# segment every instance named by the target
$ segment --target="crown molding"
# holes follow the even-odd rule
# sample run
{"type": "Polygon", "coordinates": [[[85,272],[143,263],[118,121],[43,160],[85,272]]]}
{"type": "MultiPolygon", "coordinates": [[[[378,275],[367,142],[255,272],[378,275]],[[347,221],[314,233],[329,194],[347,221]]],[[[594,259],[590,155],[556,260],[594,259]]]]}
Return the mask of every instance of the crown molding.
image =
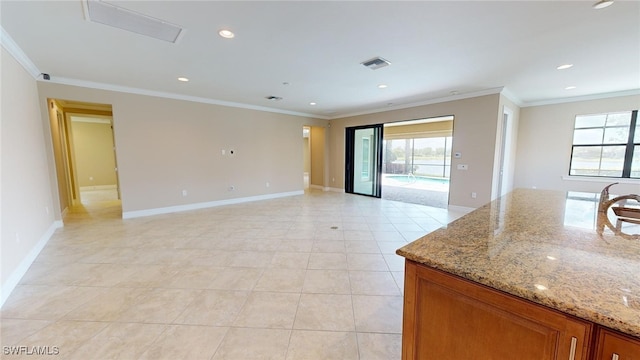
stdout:
{"type": "Polygon", "coordinates": [[[627,96],[640,95],[640,89],[633,89],[629,90],[615,92],[595,94],[572,97],[566,98],[545,100],[541,101],[526,102],[520,107],[529,107],[549,105],[583,101],[595,100],[618,97],[627,96]]]}
{"type": "Polygon", "coordinates": [[[41,75],[40,71],[13,39],[5,30],[1,25],[0,28],[0,42],[1,46],[11,54],[13,58],[15,58],[32,77],[37,80],[41,75]]]}
{"type": "Polygon", "coordinates": [[[266,107],[226,101],[200,97],[152,90],[131,87],[105,83],[95,82],[63,77],[51,76],[50,80],[46,81],[52,83],[104,90],[150,96],[180,100],[203,103],[231,107],[268,112],[319,119],[328,119],[327,117],[318,115],[278,109],[266,107]]]}
{"type": "MultiPolygon", "coordinates": [[[[330,118],[325,116],[298,112],[233,102],[219,100],[178,94],[151,90],[122,86],[105,83],[94,82],[62,77],[51,76],[50,80],[46,80],[46,82],[104,90],[167,98],[195,102],[238,108],[290,115],[297,116],[328,120],[330,118]]],[[[0,45],[8,51],[25,69],[34,79],[43,81],[41,72],[1,25],[0,27],[0,45]]]]}
{"type": "Polygon", "coordinates": [[[518,97],[506,87],[504,87],[501,93],[504,96],[509,100],[519,107],[523,107],[523,103],[519,97],[518,97]]]}
{"type": "Polygon", "coordinates": [[[329,119],[338,119],[356,116],[365,115],[384,112],[422,106],[458,100],[501,93],[504,87],[498,87],[477,91],[464,93],[417,102],[409,103],[400,105],[390,106],[384,108],[380,108],[351,113],[336,115],[329,119]]]}

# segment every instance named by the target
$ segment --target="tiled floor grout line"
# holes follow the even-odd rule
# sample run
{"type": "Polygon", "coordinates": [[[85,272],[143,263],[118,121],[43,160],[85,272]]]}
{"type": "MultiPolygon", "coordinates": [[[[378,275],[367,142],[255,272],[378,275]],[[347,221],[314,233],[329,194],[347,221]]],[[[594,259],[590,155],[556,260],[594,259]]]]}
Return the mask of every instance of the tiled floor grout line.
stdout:
{"type": "MultiPolygon", "coordinates": [[[[399,334],[395,324],[398,300],[402,298],[401,276],[392,270],[398,267],[391,248],[408,243],[407,237],[417,236],[416,225],[425,230],[432,226],[420,224],[419,218],[430,224],[436,219],[418,207],[373,201],[342,194],[317,194],[298,198],[228,207],[224,209],[207,209],[131,221],[115,219],[88,221],[79,213],[62,230],[57,232],[36,262],[35,272],[24,285],[21,300],[58,288],[53,299],[37,301],[34,308],[14,309],[11,317],[1,316],[38,330],[22,332],[18,341],[35,341],[46,327],[75,323],[100,323],[106,326],[70,348],[80,356],[98,341],[99,334],[135,324],[151,331],[137,349],[143,358],[151,348],[175,334],[192,334],[195,327],[214,329],[219,342],[209,359],[230,355],[231,345],[251,332],[231,332],[231,329],[259,329],[275,335],[279,328],[271,318],[256,321],[251,318],[258,308],[247,309],[249,299],[255,299],[252,306],[269,306],[271,294],[296,295],[283,297],[290,305],[284,314],[292,314],[292,323],[282,328],[290,333],[283,346],[285,357],[299,356],[303,345],[317,333],[337,334],[323,339],[339,339],[344,334],[352,334],[348,341],[355,348],[357,358],[372,354],[374,343],[382,339],[389,346],[397,341],[399,334]],[[296,330],[296,322],[322,309],[322,299],[339,299],[342,295],[349,299],[352,331],[332,330],[346,328],[344,321],[335,323],[316,323],[302,320],[296,330]],[[208,301],[232,301],[235,295],[242,299],[228,319],[218,318],[214,309],[206,321],[198,320],[196,310],[208,301]],[[372,321],[364,315],[383,304],[392,305],[393,311],[385,312],[386,322],[372,321]],[[107,295],[118,302],[112,310],[94,312],[100,305],[100,298],[107,295]],[[45,312],[47,306],[64,302],[66,296],[76,296],[77,300],[49,315],[45,312]],[[297,269],[303,273],[290,286],[279,280],[295,274],[297,269]],[[223,280],[205,283],[210,276],[227,274],[223,280]],[[248,267],[236,262],[253,258],[258,262],[248,267]],[[165,315],[153,308],[169,304],[165,315]],[[131,298],[127,293],[133,291],[143,297],[131,298]],[[332,232],[330,226],[337,226],[339,233],[332,232]],[[298,253],[305,260],[295,261],[298,253]],[[143,309],[143,315],[134,312],[143,309]]],[[[344,304],[335,311],[346,311],[344,304]]]]}

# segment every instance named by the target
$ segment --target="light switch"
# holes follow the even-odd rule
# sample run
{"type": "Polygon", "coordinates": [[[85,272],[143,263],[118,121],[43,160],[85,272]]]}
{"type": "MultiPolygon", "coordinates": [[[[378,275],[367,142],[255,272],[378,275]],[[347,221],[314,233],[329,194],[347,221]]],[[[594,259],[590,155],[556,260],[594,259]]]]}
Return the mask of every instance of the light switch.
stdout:
{"type": "Polygon", "coordinates": [[[462,155],[461,154],[460,152],[456,152],[455,154],[454,152],[454,158],[459,159],[460,159],[462,155]]]}

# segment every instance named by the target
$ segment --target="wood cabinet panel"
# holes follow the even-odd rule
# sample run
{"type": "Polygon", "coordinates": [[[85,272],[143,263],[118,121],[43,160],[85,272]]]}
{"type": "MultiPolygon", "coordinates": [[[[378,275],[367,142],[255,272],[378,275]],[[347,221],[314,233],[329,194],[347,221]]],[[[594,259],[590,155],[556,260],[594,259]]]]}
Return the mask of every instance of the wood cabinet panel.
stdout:
{"type": "Polygon", "coordinates": [[[599,329],[594,355],[594,360],[640,360],[640,340],[606,329],[599,329]]]}
{"type": "Polygon", "coordinates": [[[587,359],[591,337],[592,327],[590,323],[475,283],[412,262],[407,260],[405,278],[405,301],[403,331],[403,359],[512,359],[531,360],[554,359],[587,359]]]}

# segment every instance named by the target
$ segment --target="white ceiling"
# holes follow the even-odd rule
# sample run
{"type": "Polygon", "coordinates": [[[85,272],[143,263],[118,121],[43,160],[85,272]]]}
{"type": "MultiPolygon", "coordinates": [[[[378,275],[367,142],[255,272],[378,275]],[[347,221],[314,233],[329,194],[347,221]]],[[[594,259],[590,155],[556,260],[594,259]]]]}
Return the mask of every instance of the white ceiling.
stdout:
{"type": "Polygon", "coordinates": [[[232,103],[329,118],[500,91],[503,86],[511,99],[524,106],[558,101],[562,99],[614,93],[634,93],[640,89],[640,1],[618,1],[603,10],[592,9],[593,1],[319,1],[108,1],[113,4],[184,27],[186,31],[177,43],[171,43],[85,20],[82,1],[0,1],[1,26],[39,71],[50,74],[52,82],[88,84],[98,87],[114,87],[221,103],[232,103]],[[359,63],[378,55],[390,61],[392,65],[371,71],[359,63]],[[216,35],[223,27],[232,30],[236,36],[231,40],[216,35]],[[564,63],[574,63],[574,68],[561,71],[555,68],[564,63]],[[192,80],[187,83],[176,81],[181,75],[192,80]],[[280,101],[266,100],[271,95],[282,97],[280,101]],[[378,89],[378,84],[388,84],[386,89],[378,89]]]}

